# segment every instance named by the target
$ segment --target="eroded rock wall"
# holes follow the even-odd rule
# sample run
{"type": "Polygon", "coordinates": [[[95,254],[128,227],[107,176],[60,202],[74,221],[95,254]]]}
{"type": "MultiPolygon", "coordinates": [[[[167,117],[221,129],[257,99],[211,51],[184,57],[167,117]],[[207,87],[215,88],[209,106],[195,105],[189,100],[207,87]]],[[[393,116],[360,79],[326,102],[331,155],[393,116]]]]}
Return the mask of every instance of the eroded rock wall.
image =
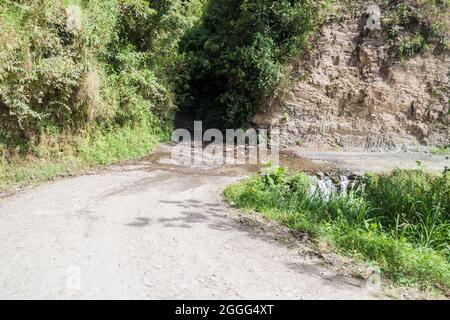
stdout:
{"type": "Polygon", "coordinates": [[[311,50],[294,64],[291,77],[292,81],[285,99],[269,113],[256,115],[254,122],[260,126],[270,125],[281,129],[281,141],[284,146],[297,145],[320,148],[339,147],[350,149],[389,150],[420,149],[429,146],[442,146],[450,144],[449,99],[449,85],[450,63],[448,54],[438,54],[429,52],[405,59],[395,59],[388,55],[388,43],[385,32],[370,20],[367,3],[354,12],[345,14],[325,24],[313,42],[311,50]],[[372,23],[373,28],[367,28],[372,23]]]}

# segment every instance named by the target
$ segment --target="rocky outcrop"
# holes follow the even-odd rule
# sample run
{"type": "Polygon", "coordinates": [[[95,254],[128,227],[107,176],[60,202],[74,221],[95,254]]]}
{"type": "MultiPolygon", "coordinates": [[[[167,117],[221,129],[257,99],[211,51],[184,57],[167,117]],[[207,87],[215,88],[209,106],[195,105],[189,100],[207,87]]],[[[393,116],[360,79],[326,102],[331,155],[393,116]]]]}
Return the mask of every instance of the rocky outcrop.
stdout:
{"type": "Polygon", "coordinates": [[[449,82],[450,64],[448,54],[425,53],[408,59],[396,59],[389,55],[389,47],[386,34],[375,19],[381,15],[366,5],[353,13],[348,13],[325,24],[313,43],[311,50],[294,65],[291,77],[292,84],[285,99],[269,113],[256,115],[255,123],[260,126],[269,125],[281,129],[281,142],[285,145],[301,145],[307,147],[340,147],[348,149],[397,150],[450,144],[449,99],[449,82]]]}

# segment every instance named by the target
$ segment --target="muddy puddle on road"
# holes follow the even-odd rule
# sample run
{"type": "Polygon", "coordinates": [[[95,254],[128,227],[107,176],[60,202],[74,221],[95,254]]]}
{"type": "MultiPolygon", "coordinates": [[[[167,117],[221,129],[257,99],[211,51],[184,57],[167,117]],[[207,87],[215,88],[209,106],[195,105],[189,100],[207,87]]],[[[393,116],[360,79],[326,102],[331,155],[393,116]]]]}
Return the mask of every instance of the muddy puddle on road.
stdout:
{"type": "MultiPolygon", "coordinates": [[[[150,155],[136,162],[124,164],[142,166],[142,169],[149,170],[159,170],[182,173],[183,174],[205,175],[238,176],[249,175],[260,172],[266,166],[262,163],[257,164],[219,165],[209,165],[205,163],[199,164],[184,164],[171,157],[172,146],[168,145],[161,145],[150,155]]],[[[303,158],[297,156],[293,153],[281,150],[279,155],[280,165],[291,171],[301,171],[312,174],[319,172],[329,172],[335,170],[334,165],[327,163],[319,163],[303,158]]],[[[203,156],[209,156],[205,152],[203,156]]]]}

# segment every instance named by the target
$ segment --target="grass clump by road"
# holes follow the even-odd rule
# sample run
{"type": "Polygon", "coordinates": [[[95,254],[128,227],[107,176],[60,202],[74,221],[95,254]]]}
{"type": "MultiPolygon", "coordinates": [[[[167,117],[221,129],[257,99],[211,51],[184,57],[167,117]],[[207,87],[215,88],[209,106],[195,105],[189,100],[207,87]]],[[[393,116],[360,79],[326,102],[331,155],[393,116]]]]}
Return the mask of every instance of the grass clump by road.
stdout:
{"type": "Polygon", "coordinates": [[[302,173],[286,173],[282,167],[260,176],[256,176],[227,188],[224,193],[227,200],[242,209],[260,212],[294,230],[307,231],[319,239],[330,244],[340,252],[358,259],[377,264],[384,274],[398,283],[419,285],[423,288],[438,288],[448,292],[450,282],[450,171],[446,170],[438,176],[431,175],[421,170],[397,170],[390,174],[377,175],[369,174],[364,176],[359,186],[347,191],[327,195],[318,188],[314,188],[310,178],[302,173]]]}
{"type": "Polygon", "coordinates": [[[0,157],[0,192],[7,191],[33,183],[37,183],[52,180],[59,176],[76,173],[81,170],[99,166],[103,166],[122,161],[139,158],[151,152],[160,140],[166,139],[166,135],[162,130],[157,130],[148,123],[144,123],[133,127],[129,126],[109,131],[101,130],[96,130],[78,137],[68,136],[66,141],[60,137],[47,141],[46,145],[41,145],[34,147],[34,154],[26,157],[0,157]]]}
{"type": "Polygon", "coordinates": [[[436,147],[431,150],[432,154],[436,155],[449,156],[450,156],[450,146],[445,146],[447,147],[436,147]]]}

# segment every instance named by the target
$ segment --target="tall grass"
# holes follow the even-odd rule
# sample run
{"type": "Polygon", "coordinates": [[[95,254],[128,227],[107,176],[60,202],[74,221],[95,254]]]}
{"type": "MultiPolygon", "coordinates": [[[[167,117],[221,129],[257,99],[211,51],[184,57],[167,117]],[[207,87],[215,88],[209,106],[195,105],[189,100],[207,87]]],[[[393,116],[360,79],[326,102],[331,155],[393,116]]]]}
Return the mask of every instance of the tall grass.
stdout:
{"type": "Polygon", "coordinates": [[[81,170],[99,166],[103,166],[122,161],[139,158],[151,152],[158,143],[167,138],[165,131],[156,128],[152,125],[144,123],[112,129],[108,131],[98,129],[75,138],[70,135],[68,141],[62,142],[63,138],[57,137],[56,145],[37,146],[34,155],[29,155],[25,158],[18,156],[8,159],[0,157],[0,191],[9,191],[14,188],[30,184],[51,180],[59,176],[76,173],[81,170]]]}
{"type": "Polygon", "coordinates": [[[278,170],[229,186],[225,191],[225,197],[239,207],[260,212],[286,225],[292,229],[306,231],[331,244],[341,252],[361,259],[377,263],[385,274],[399,282],[414,283],[448,289],[450,285],[450,205],[450,171],[446,170],[438,176],[428,174],[422,170],[397,170],[389,174],[377,175],[367,174],[358,188],[328,196],[318,189],[313,190],[311,179],[303,173],[291,174],[278,170]]]}
{"type": "Polygon", "coordinates": [[[443,251],[448,255],[450,242],[450,171],[446,169],[441,176],[431,176],[420,170],[406,171],[398,170],[389,175],[365,175],[365,188],[363,195],[366,200],[374,209],[369,213],[368,218],[378,222],[381,228],[390,233],[396,238],[404,238],[413,243],[443,251]]]}

